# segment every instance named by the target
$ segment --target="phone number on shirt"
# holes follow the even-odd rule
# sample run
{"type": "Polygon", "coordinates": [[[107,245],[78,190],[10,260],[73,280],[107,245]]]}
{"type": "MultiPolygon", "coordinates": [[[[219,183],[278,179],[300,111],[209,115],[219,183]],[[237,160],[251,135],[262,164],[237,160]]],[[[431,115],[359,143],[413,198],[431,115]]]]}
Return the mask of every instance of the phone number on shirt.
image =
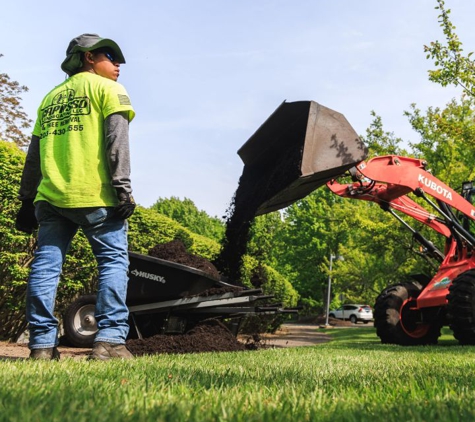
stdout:
{"type": "Polygon", "coordinates": [[[55,129],[51,131],[46,131],[41,133],[40,138],[43,138],[49,135],[62,135],[66,133],[66,132],[77,131],[81,131],[84,129],[84,125],[69,125],[67,128],[55,129]]]}

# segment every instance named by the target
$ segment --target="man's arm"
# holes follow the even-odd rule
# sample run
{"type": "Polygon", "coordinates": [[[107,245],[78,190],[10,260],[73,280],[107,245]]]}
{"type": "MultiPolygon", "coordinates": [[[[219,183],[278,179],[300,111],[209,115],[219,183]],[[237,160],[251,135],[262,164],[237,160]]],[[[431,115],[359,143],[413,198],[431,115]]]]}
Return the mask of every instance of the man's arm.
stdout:
{"type": "Polygon", "coordinates": [[[32,135],[21,179],[18,198],[23,202],[17,214],[15,224],[17,230],[30,234],[39,226],[35,216],[35,207],[33,203],[37,193],[37,189],[42,177],[41,172],[40,158],[39,141],[40,143],[39,137],[32,135]]]}
{"type": "Polygon", "coordinates": [[[107,158],[111,175],[111,181],[112,185],[116,190],[119,203],[116,208],[116,216],[121,219],[128,219],[133,213],[136,205],[132,195],[130,174],[129,128],[128,113],[124,112],[122,113],[115,113],[107,117],[105,121],[105,131],[107,158]]]}
{"type": "Polygon", "coordinates": [[[18,198],[22,201],[34,199],[37,193],[37,189],[42,177],[41,172],[39,138],[33,134],[29,147],[23,170],[18,198]]]}
{"type": "Polygon", "coordinates": [[[108,116],[105,121],[105,128],[106,146],[108,162],[111,175],[111,182],[113,187],[117,189],[128,193],[132,192],[130,176],[130,162],[129,139],[129,125],[127,112],[115,113],[108,116]]]}

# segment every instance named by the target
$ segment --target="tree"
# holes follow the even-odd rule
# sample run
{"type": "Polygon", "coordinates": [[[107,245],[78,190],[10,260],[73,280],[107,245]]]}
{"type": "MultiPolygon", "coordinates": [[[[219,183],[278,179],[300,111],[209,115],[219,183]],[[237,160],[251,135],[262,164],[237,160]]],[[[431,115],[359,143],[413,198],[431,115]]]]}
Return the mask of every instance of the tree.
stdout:
{"type": "Polygon", "coordinates": [[[224,232],[224,223],[219,219],[215,217],[211,217],[204,211],[200,211],[191,199],[185,198],[181,200],[175,196],[170,198],[159,198],[150,208],[178,222],[195,233],[211,238],[219,242],[223,238],[224,232]]]}
{"type": "Polygon", "coordinates": [[[275,268],[278,266],[278,256],[277,251],[281,251],[286,248],[282,240],[282,232],[284,229],[284,222],[280,212],[273,212],[256,217],[252,223],[250,230],[249,241],[247,247],[247,253],[255,258],[260,262],[275,268]]]}
{"type": "Polygon", "coordinates": [[[366,137],[363,139],[369,150],[369,156],[398,155],[407,155],[407,152],[401,147],[402,139],[395,136],[394,133],[385,131],[383,127],[382,118],[373,111],[371,111],[373,119],[366,131],[366,137]]]}
{"type": "Polygon", "coordinates": [[[290,279],[303,298],[313,298],[317,300],[323,299],[323,291],[326,281],[325,273],[321,271],[320,265],[331,250],[336,251],[340,233],[333,233],[328,237],[328,226],[333,216],[332,207],[334,202],[340,199],[324,188],[320,188],[301,200],[288,207],[284,212],[285,228],[281,235],[281,243],[283,248],[276,268],[290,279]]]}
{"type": "Polygon", "coordinates": [[[475,98],[463,96],[460,101],[453,99],[444,109],[429,107],[425,115],[413,104],[410,111],[405,112],[414,130],[420,134],[421,141],[410,144],[416,155],[427,160],[432,173],[456,190],[460,187],[462,182],[474,179],[475,155],[471,152],[475,150],[475,98]]]}
{"type": "Polygon", "coordinates": [[[453,187],[458,188],[463,181],[472,179],[474,175],[473,171],[475,162],[474,154],[470,152],[475,150],[475,63],[472,59],[472,52],[465,55],[462,43],[455,32],[456,27],[450,20],[450,9],[445,8],[445,0],[437,0],[438,5],[436,9],[440,10],[439,21],[445,37],[445,42],[434,41],[424,47],[428,59],[433,59],[436,69],[429,71],[429,80],[444,86],[452,85],[462,88],[463,94],[458,102],[454,98],[444,109],[436,108],[429,108],[424,117],[419,109],[413,104],[410,111],[406,113],[413,127],[421,136],[421,141],[412,145],[417,154],[427,159],[435,174],[440,178],[453,187]]]}
{"type": "Polygon", "coordinates": [[[439,21],[446,39],[446,43],[434,41],[424,47],[424,51],[427,53],[426,57],[434,60],[434,63],[437,68],[434,70],[429,70],[429,80],[444,86],[453,85],[461,87],[468,95],[475,96],[475,63],[471,58],[473,51],[464,56],[462,44],[455,32],[456,28],[450,20],[450,9],[446,9],[444,0],[437,0],[438,5],[436,9],[440,10],[439,21]]]}
{"type": "MultiPolygon", "coordinates": [[[[29,137],[22,132],[31,126],[32,120],[30,120],[20,104],[21,100],[20,94],[29,91],[27,87],[21,85],[17,82],[10,79],[9,75],[5,73],[0,73],[0,139],[16,143],[18,146],[23,147],[29,143],[29,137]]],[[[4,55],[0,54],[0,58],[4,55]]]]}

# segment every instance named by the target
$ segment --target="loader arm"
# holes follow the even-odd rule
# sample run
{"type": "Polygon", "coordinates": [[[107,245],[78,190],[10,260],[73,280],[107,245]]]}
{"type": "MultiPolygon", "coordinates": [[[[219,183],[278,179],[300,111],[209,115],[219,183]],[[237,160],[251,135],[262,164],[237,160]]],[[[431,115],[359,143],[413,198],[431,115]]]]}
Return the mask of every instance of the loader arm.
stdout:
{"type": "Polygon", "coordinates": [[[429,225],[440,233],[446,235],[446,231],[436,222],[440,222],[447,227],[456,226],[457,230],[464,232],[463,228],[458,226],[456,219],[450,209],[455,209],[471,220],[475,220],[475,207],[461,195],[431,174],[426,168],[427,164],[425,160],[391,155],[387,156],[376,157],[366,162],[362,161],[355,166],[352,176],[356,183],[341,185],[334,179],[328,182],[327,186],[337,195],[351,198],[373,201],[383,206],[390,206],[401,211],[422,222],[429,225]],[[437,211],[443,217],[438,219],[416,203],[406,196],[409,192],[421,197],[437,211]],[[438,206],[428,199],[428,194],[437,200],[438,206]]]}
{"type": "Polygon", "coordinates": [[[458,251],[456,255],[460,258],[475,246],[475,236],[468,230],[467,225],[461,224],[453,209],[464,215],[466,219],[475,220],[475,207],[462,196],[435,177],[426,169],[427,163],[423,160],[413,158],[396,156],[383,156],[374,158],[366,162],[360,162],[350,172],[354,183],[341,184],[335,179],[328,182],[327,187],[335,194],[344,197],[375,202],[395,217],[412,232],[415,239],[422,245],[430,256],[442,261],[449,248],[456,247],[458,251]],[[395,211],[398,211],[428,226],[447,239],[445,254],[437,250],[434,245],[400,217],[395,211]],[[410,192],[421,198],[435,211],[430,212],[409,197],[410,192]],[[431,200],[428,195],[436,199],[436,203],[431,200]]]}
{"type": "Polygon", "coordinates": [[[386,193],[382,195],[383,199],[392,199],[406,194],[412,192],[418,196],[422,196],[426,194],[430,195],[436,199],[459,211],[469,218],[475,221],[475,207],[454,190],[438,179],[426,170],[427,161],[418,159],[391,155],[387,156],[376,157],[366,162],[362,162],[356,165],[357,172],[364,177],[373,181],[387,184],[386,193]]]}
{"type": "Polygon", "coordinates": [[[363,200],[377,203],[382,208],[387,211],[391,208],[409,216],[432,228],[440,234],[448,238],[451,236],[450,228],[435,215],[429,212],[406,195],[402,195],[398,197],[393,197],[396,190],[381,183],[367,182],[363,183],[357,182],[349,184],[341,184],[335,180],[327,183],[328,188],[335,194],[342,197],[363,200]]]}

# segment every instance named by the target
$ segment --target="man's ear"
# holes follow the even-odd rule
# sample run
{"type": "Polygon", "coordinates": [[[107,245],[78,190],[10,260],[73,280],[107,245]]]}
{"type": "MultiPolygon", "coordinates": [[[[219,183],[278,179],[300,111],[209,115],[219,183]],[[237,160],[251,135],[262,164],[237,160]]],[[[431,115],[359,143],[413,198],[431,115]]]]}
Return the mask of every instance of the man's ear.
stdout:
{"type": "Polygon", "coordinates": [[[84,55],[84,57],[87,63],[94,63],[94,58],[92,54],[93,53],[87,52],[85,52],[84,55]]]}

